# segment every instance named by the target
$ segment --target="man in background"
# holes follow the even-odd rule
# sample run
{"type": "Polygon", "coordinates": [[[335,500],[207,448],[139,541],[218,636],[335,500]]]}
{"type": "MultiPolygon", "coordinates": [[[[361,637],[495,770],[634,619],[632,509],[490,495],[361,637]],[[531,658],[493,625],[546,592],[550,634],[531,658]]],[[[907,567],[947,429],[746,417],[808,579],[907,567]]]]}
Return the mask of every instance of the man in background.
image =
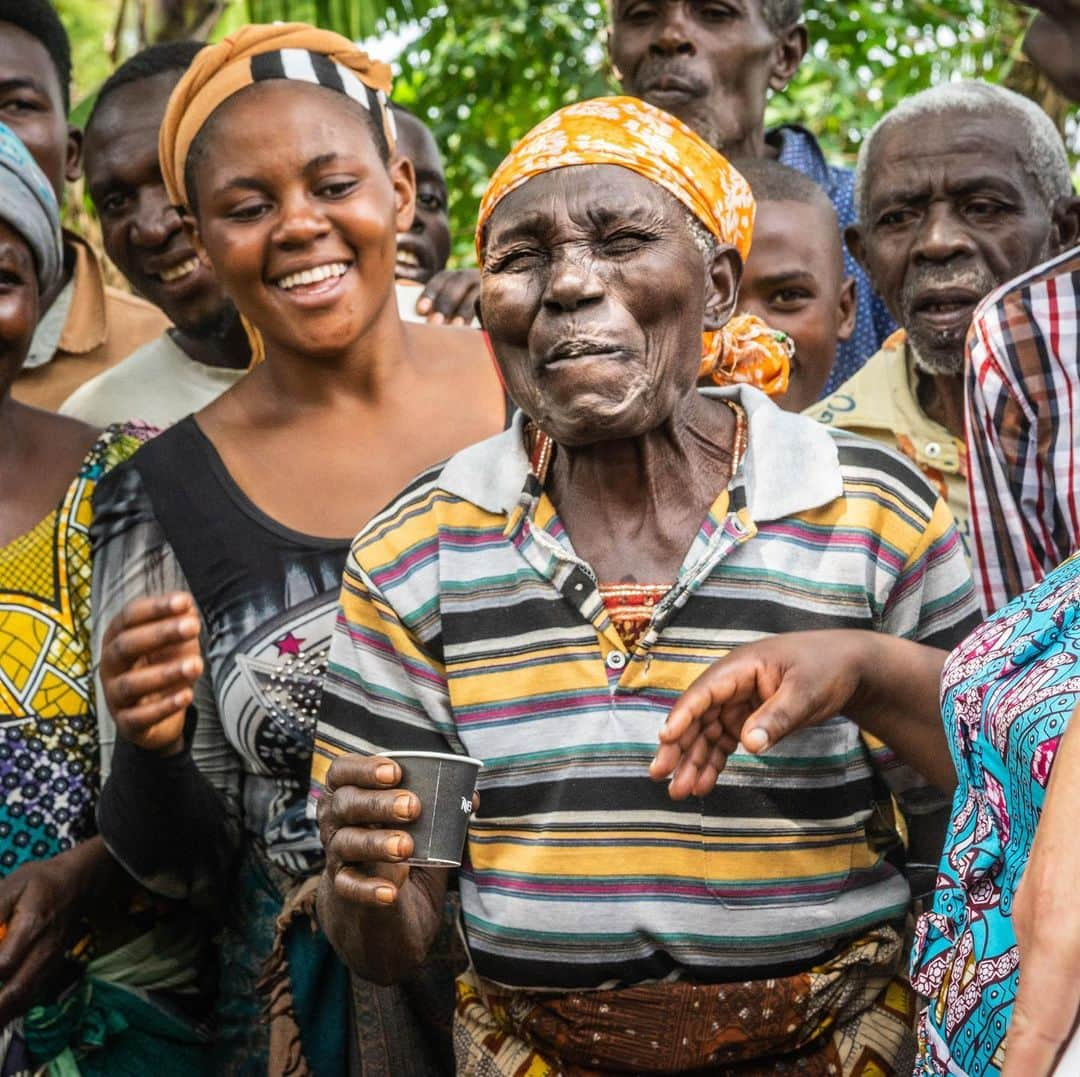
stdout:
{"type": "MultiPolygon", "coordinates": [[[[55,410],[78,385],[115,364],[164,329],[167,320],[156,308],[131,295],[106,287],[96,254],[84,240],[67,230],[64,234],[65,273],[54,293],[42,297],[42,315],[27,360],[13,387],[13,396],[24,403],[55,410]]],[[[21,138],[49,180],[62,203],[66,184],[78,179],[81,172],[82,134],[67,122],[71,68],[70,43],[60,19],[48,0],[0,0],[0,118],[21,138]]]]}
{"type": "Polygon", "coordinates": [[[212,271],[198,258],[166,193],[158,156],[158,133],[170,94],[203,45],[197,41],[153,45],[123,63],[103,85],[86,126],[84,164],[88,191],[100,219],[105,252],[132,286],[167,315],[174,325],[142,346],[122,362],[80,386],[62,407],[63,412],[98,426],[135,417],[162,428],[207,405],[242,376],[250,364],[251,352],[238,312],[220,288],[212,271]]]}
{"type": "Polygon", "coordinates": [[[860,223],[847,232],[848,243],[902,329],[858,373],[811,413],[822,421],[893,445],[915,462],[945,496],[971,555],[965,442],[965,342],[977,305],[1019,269],[1033,267],[1076,240],[1079,204],[1072,196],[1069,162],[1061,136],[1045,112],[1028,99],[1003,88],[979,82],[944,84],[907,99],[885,116],[863,141],[855,179],[860,223]]]}

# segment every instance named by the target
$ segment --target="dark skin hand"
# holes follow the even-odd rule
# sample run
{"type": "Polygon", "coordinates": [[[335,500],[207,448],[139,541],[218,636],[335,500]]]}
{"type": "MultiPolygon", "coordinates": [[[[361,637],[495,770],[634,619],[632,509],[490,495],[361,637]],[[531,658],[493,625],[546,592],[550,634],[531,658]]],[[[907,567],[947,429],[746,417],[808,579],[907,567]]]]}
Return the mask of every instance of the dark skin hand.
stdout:
{"type": "Polygon", "coordinates": [[[708,668],[677,700],[660,732],[660,745],[649,772],[655,780],[671,779],[669,794],[675,800],[708,795],[736,746],[758,755],[794,731],[842,714],[882,741],[941,790],[951,791],[957,782],[940,717],[938,689],[946,652],[885,635],[863,631],[832,630],[786,634],[742,646],[708,668]]]}
{"type": "Polygon", "coordinates": [[[476,317],[482,279],[478,270],[467,268],[454,270],[441,270],[431,277],[417,303],[417,313],[426,316],[429,323],[436,325],[448,324],[458,326],[468,326],[476,317]]]}
{"type": "Polygon", "coordinates": [[[26,863],[0,882],[0,922],[7,926],[0,949],[0,1027],[30,1009],[62,963],[66,950],[77,940],[83,919],[98,909],[114,906],[130,892],[130,882],[120,866],[115,862],[98,836],[46,860],[26,863]]]}
{"type": "Polygon", "coordinates": [[[193,597],[185,591],[139,598],[130,601],[108,625],[103,639],[99,671],[104,697],[121,737],[145,750],[169,756],[182,750],[186,710],[194,698],[194,687],[204,668],[199,645],[200,619],[193,597]]]}
{"type": "Polygon", "coordinates": [[[1029,28],[1023,44],[1024,51],[1036,66],[1040,68],[1062,95],[1073,101],[1080,101],[1080,6],[1079,0],[1028,0],[1023,6],[1033,8],[1040,12],[1029,28]]]}
{"type": "Polygon", "coordinates": [[[413,854],[413,839],[401,826],[419,817],[422,808],[415,794],[398,789],[402,771],[394,761],[380,757],[345,756],[334,761],[328,772],[326,787],[318,807],[320,834],[327,858],[319,889],[317,906],[319,922],[333,945],[356,973],[381,985],[397,982],[423,961],[440,925],[448,874],[447,870],[410,866],[401,862],[413,854]]]}

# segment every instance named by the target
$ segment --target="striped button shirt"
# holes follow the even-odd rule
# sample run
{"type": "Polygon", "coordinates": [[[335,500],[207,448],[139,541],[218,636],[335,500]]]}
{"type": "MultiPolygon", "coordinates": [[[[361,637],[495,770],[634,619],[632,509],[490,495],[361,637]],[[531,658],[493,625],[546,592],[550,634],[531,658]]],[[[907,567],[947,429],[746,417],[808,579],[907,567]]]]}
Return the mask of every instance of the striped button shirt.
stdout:
{"type": "Polygon", "coordinates": [[[714,503],[646,634],[629,653],[609,620],[591,567],[577,557],[555,508],[530,470],[520,417],[506,433],[467,449],[421,478],[356,538],[346,571],[313,762],[314,796],[333,757],[345,752],[448,749],[482,758],[479,810],[470,827],[460,890],[467,937],[478,973],[507,986],[573,989],[682,976],[718,982],[802,969],[866,927],[904,914],[910,892],[875,837],[884,792],[874,758],[855,726],[842,718],[794,734],[760,758],[736,752],[711,795],[677,804],[646,775],[661,726],[675,698],[711,663],[739,644],[778,632],[833,627],[876,629],[951,649],[977,621],[971,578],[947,508],[917,472],[889,450],[782,411],[754,389],[704,391],[738,398],[749,415],[748,449],[743,465],[714,503]]]}
{"type": "Polygon", "coordinates": [[[1012,281],[989,296],[977,311],[969,339],[967,427],[972,540],[975,581],[986,610],[993,611],[1035,584],[1080,547],[1080,335],[1080,248],[1075,248],[1012,281]]]}

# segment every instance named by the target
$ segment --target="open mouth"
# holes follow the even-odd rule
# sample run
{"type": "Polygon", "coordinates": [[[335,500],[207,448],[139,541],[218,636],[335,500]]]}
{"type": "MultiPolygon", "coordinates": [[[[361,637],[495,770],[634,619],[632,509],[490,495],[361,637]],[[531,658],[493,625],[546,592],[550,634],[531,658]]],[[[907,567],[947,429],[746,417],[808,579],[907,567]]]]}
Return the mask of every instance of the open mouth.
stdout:
{"type": "Polygon", "coordinates": [[[398,248],[396,259],[398,265],[418,269],[422,267],[419,259],[413,252],[398,248]]]}
{"type": "Polygon", "coordinates": [[[323,285],[327,282],[335,281],[346,274],[352,264],[347,262],[333,262],[292,272],[273,280],[274,285],[286,291],[294,291],[301,288],[315,290],[316,286],[323,285]]]}
{"type": "Polygon", "coordinates": [[[163,283],[170,284],[180,281],[192,275],[199,268],[200,264],[198,257],[193,256],[185,261],[173,267],[159,271],[157,275],[163,283]]]}
{"type": "Polygon", "coordinates": [[[969,320],[980,299],[978,295],[965,289],[942,289],[924,293],[918,297],[913,305],[914,314],[920,319],[935,327],[952,328],[969,320]]]}

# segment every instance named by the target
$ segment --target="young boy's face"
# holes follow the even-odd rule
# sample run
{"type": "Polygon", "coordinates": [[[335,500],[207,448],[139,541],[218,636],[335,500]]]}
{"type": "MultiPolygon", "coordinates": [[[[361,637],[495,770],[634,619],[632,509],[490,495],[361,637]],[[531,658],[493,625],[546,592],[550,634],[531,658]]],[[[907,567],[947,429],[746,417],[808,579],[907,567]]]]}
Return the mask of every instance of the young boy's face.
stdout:
{"type": "Polygon", "coordinates": [[[838,344],[849,339],[854,329],[855,309],[854,281],[844,278],[841,240],[835,218],[824,205],[767,201],[758,203],[751,252],[745,266],[739,293],[738,312],[755,315],[791,336],[796,344],[788,392],[774,399],[783,409],[798,412],[818,401],[833,365],[838,344]]]}

